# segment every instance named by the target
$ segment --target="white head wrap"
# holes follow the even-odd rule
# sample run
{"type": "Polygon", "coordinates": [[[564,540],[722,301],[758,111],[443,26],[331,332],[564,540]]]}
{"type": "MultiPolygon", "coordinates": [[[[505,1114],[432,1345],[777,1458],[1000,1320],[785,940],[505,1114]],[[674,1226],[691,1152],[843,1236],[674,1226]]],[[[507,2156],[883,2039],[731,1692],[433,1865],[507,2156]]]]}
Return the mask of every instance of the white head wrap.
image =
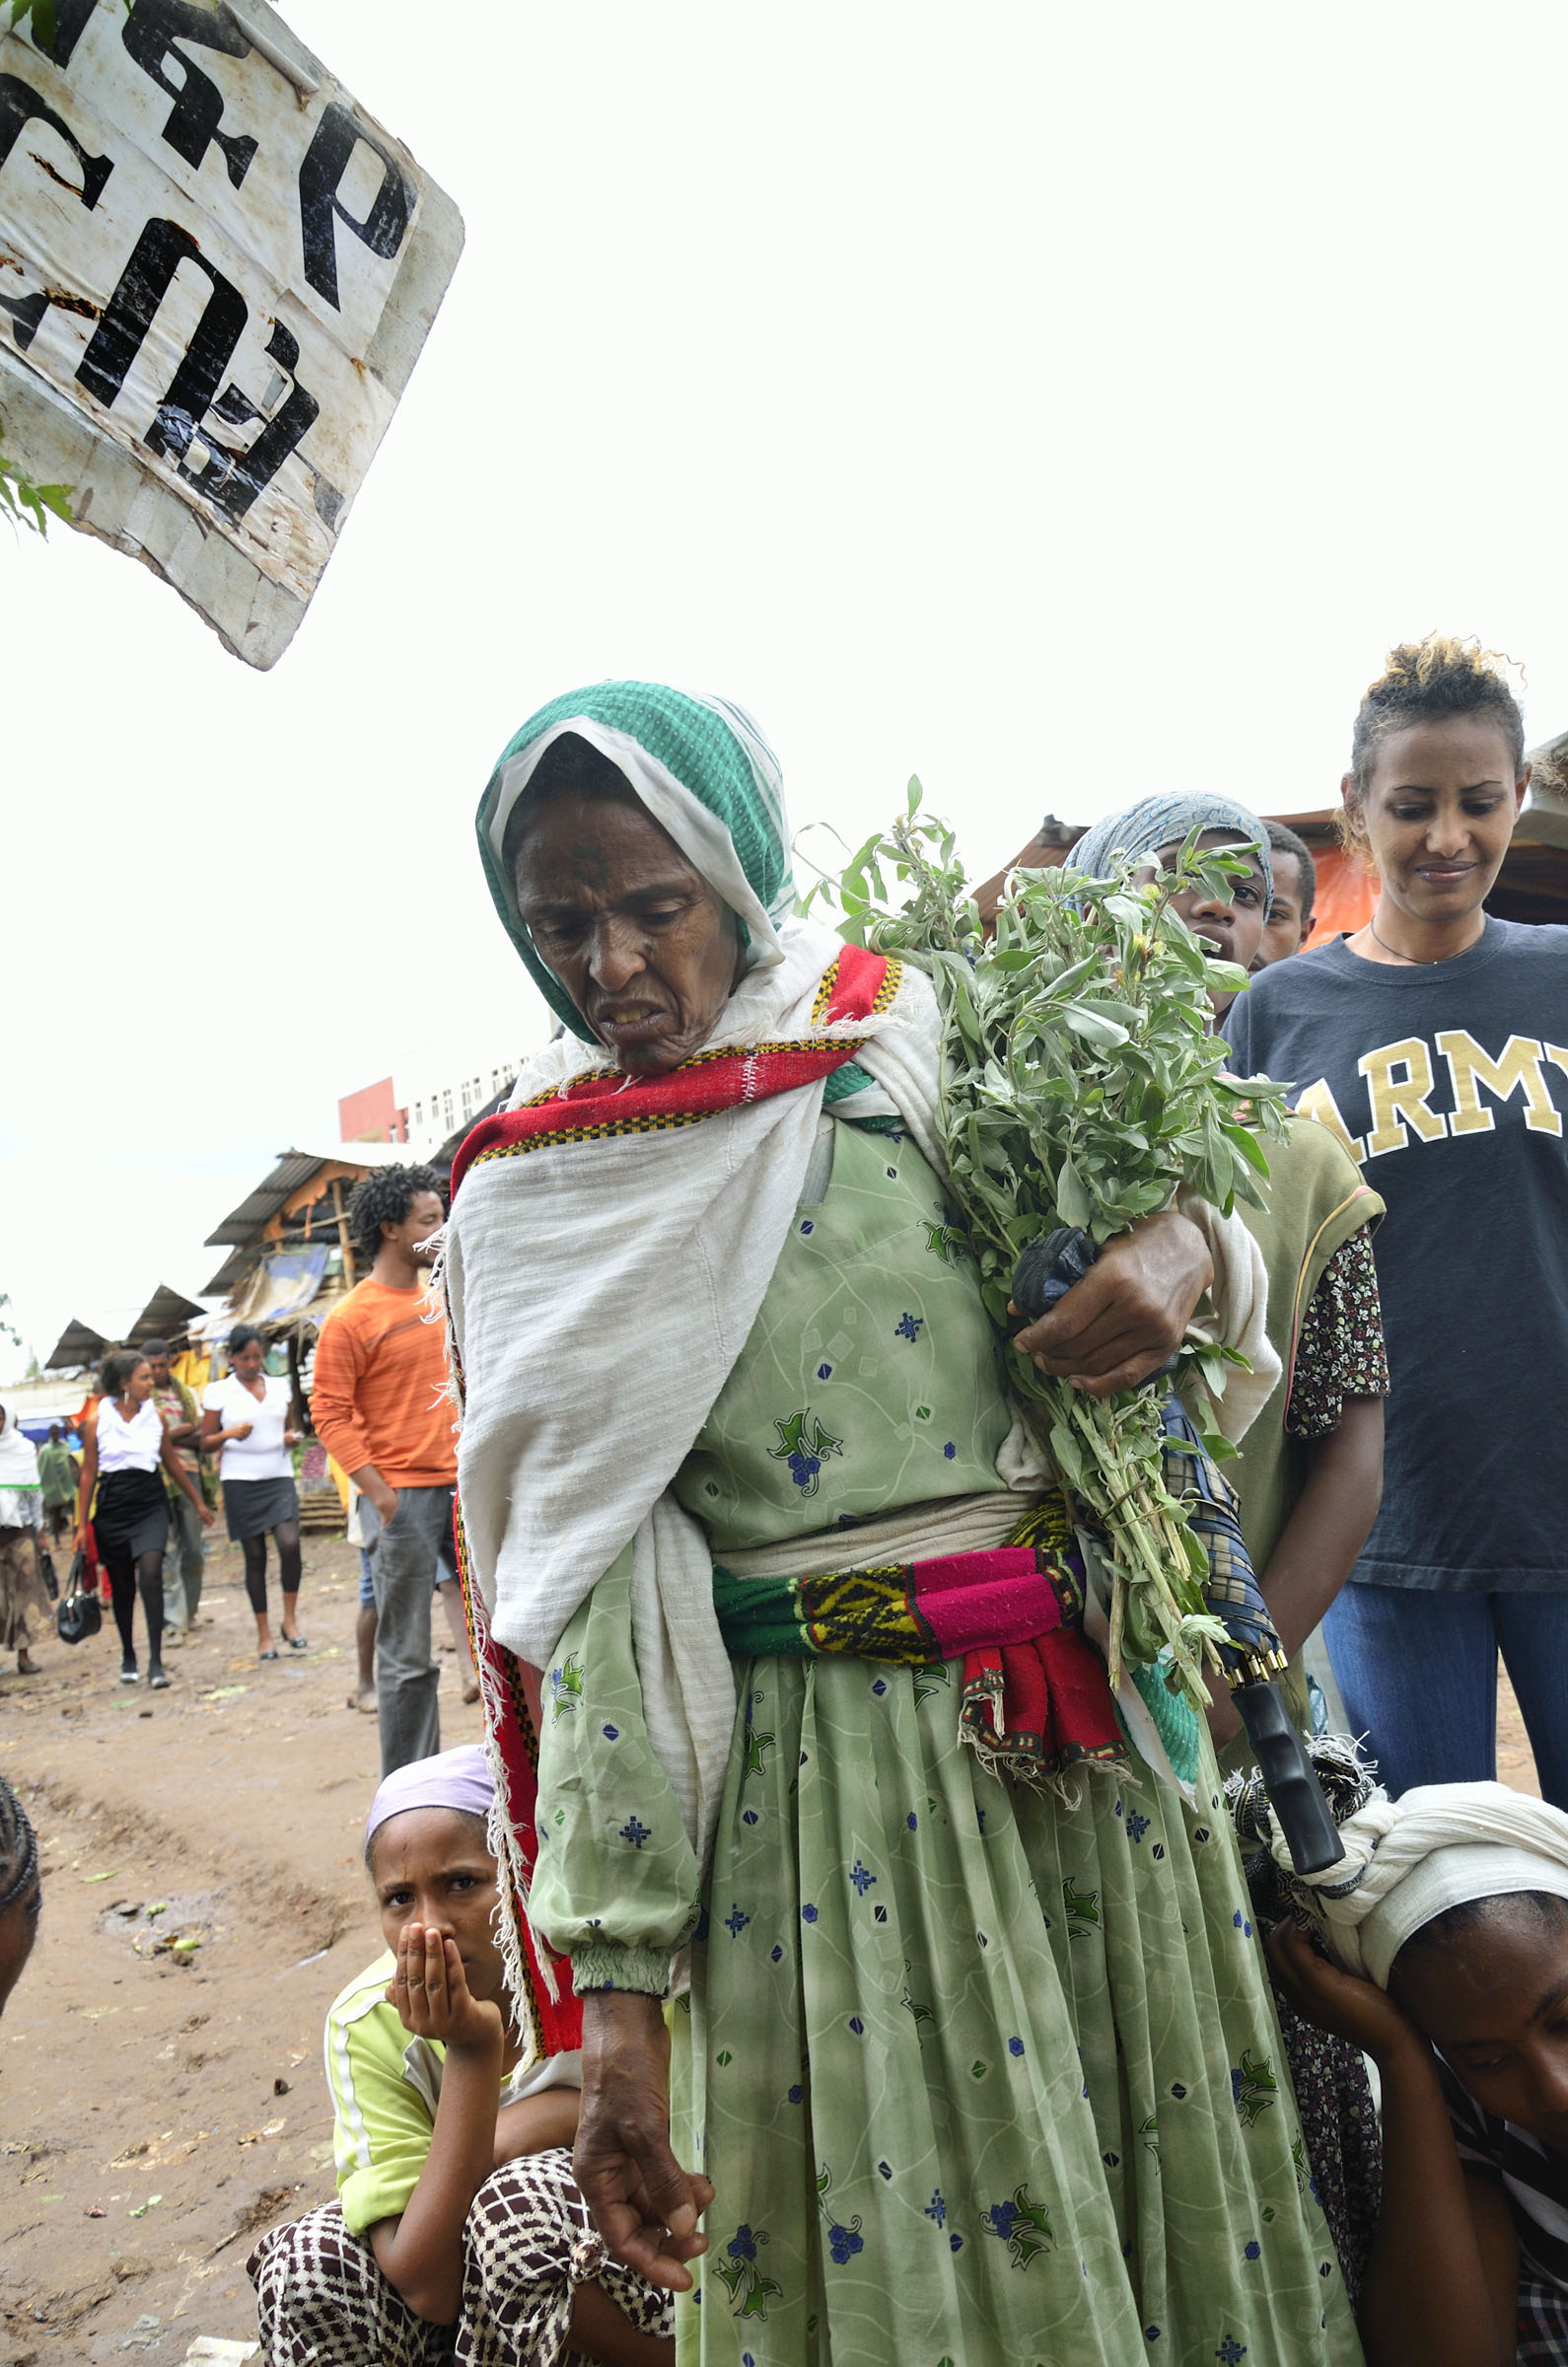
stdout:
{"type": "Polygon", "coordinates": [[[12,1407],[0,1407],[0,1487],[37,1487],[38,1481],[36,1451],[21,1428],[19,1418],[12,1407]]]}
{"type": "Polygon", "coordinates": [[[1568,1815],[1495,1781],[1416,1787],[1394,1800],[1380,1790],[1338,1829],[1347,1858],[1318,1877],[1295,1876],[1283,1839],[1272,1840],[1273,1855],[1292,1882],[1295,1895],[1319,1916],[1329,1953],[1341,1967],[1386,1988],[1392,1964],[1405,1941],[1449,1908],[1491,1897],[1533,1891],[1568,1900],[1568,1815]]]}

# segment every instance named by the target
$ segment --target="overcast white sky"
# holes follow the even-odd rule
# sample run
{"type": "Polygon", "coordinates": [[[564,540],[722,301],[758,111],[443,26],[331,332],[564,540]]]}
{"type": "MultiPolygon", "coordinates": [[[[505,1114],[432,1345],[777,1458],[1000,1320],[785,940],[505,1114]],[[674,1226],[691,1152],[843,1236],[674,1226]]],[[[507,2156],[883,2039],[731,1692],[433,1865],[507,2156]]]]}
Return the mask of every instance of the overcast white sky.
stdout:
{"type": "Polygon", "coordinates": [[[1550,6],[1125,6],[713,5],[444,8],[411,0],[294,0],[289,21],[457,199],[468,229],[458,276],[297,642],[271,675],[253,675],[144,569],[65,530],[0,546],[6,683],[0,1279],[39,1352],[73,1313],[112,1327],[162,1280],[196,1291],[219,1261],[200,1242],[285,1145],[335,1140],[335,1103],[447,1019],[527,1027],[526,985],[492,916],[472,850],[471,814],[495,753],[537,702],[581,681],[633,674],[722,690],[753,708],[783,759],[795,817],[869,830],[917,768],[983,875],[1027,838],[1044,809],[1083,822],[1155,785],[1223,784],[1267,812],[1331,798],[1357,699],[1390,640],[1436,627],[1474,632],[1526,662],[1532,737],[1568,726],[1561,100],[1568,19],[1550,6]]]}

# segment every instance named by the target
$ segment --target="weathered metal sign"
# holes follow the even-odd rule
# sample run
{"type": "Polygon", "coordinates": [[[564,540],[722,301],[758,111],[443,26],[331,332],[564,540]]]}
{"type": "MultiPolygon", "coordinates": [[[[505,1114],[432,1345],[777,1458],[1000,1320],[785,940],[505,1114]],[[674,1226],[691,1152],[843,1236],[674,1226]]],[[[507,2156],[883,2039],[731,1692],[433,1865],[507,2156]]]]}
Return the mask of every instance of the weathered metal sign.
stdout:
{"type": "Polygon", "coordinates": [[[458,208],[259,0],[47,0],[0,40],[0,407],[7,455],[33,478],[68,484],[75,523],[150,564],[206,617],[237,656],[265,669],[287,645],[317,586],[450,281],[463,241],[458,208]]]}

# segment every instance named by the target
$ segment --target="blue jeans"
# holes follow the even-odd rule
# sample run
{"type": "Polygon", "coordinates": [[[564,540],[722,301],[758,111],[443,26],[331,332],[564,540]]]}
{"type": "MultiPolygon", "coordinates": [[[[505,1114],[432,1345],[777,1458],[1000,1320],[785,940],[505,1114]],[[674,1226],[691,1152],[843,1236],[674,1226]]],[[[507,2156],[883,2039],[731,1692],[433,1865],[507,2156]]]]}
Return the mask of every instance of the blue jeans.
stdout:
{"type": "Polygon", "coordinates": [[[1500,1650],[1524,1718],[1544,1800],[1568,1810],[1568,1592],[1443,1592],[1353,1583],[1345,1586],[1324,1618],[1324,1631],[1352,1735],[1368,1735],[1368,1747],[1391,1795],[1421,1784],[1495,1779],[1497,1655],[1500,1650]]]}

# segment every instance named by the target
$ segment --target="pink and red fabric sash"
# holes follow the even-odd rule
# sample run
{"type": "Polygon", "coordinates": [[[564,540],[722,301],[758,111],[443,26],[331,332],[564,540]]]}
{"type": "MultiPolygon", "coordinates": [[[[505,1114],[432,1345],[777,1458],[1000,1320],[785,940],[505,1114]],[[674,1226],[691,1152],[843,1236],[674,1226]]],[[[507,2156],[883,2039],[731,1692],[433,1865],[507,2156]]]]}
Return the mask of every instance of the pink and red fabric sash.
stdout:
{"type": "Polygon", "coordinates": [[[891,1665],[918,1666],[963,1659],[960,1733],[987,1764],[1023,1780],[1048,1779],[1083,1760],[1120,1758],[1127,1753],[1103,1662],[1082,1632],[1083,1581],[1065,1501],[1057,1492],[1027,1514],[1009,1545],[896,1564],[875,1565],[811,1579],[742,1578],[715,1567],[715,1606],[727,1647],[735,1657],[844,1655],[891,1665]]]}

